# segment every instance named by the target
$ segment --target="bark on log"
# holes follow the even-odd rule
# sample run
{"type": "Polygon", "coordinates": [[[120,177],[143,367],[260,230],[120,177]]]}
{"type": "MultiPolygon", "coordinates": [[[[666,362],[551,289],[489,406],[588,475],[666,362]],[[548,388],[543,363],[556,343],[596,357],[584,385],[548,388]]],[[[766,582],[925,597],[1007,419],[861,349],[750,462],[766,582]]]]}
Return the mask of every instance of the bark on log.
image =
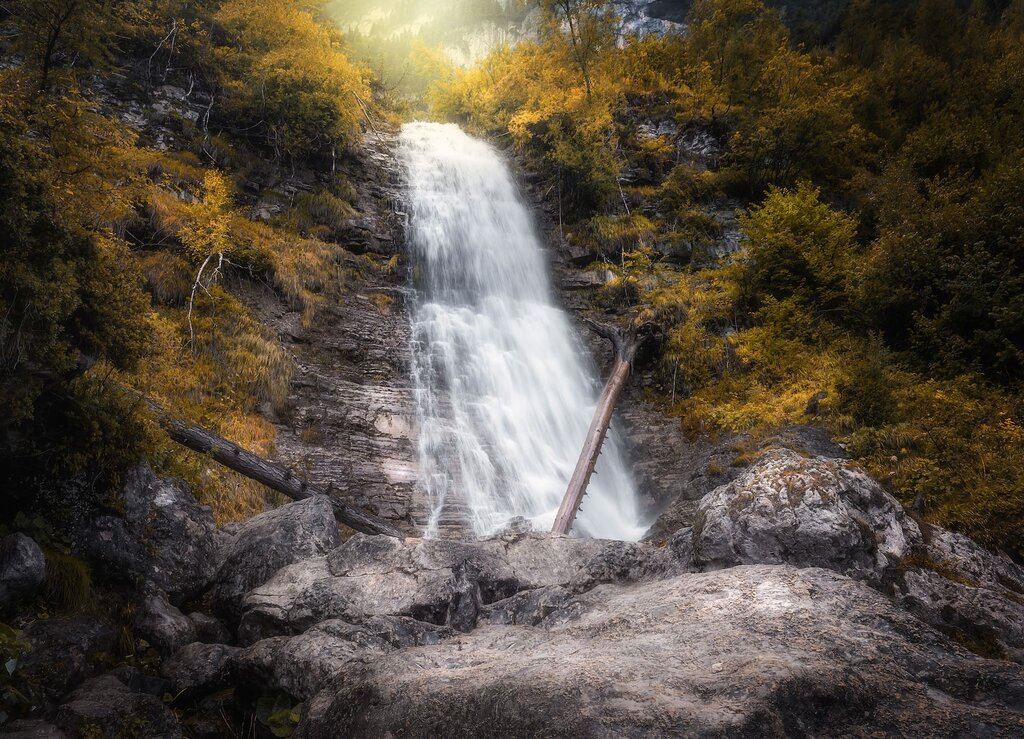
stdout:
{"type": "Polygon", "coordinates": [[[212,459],[242,475],[259,482],[295,500],[302,500],[315,495],[325,495],[331,502],[337,520],[355,530],[366,534],[391,536],[401,539],[406,538],[399,530],[381,519],[352,506],[347,506],[336,500],[324,489],[303,479],[283,465],[265,459],[235,444],[204,428],[184,423],[167,415],[155,401],[146,398],[146,403],[156,415],[162,427],[173,441],[202,454],[208,454],[212,459]]]}
{"type": "Polygon", "coordinates": [[[552,533],[568,534],[575,519],[596,464],[613,415],[615,407],[628,379],[636,353],[643,340],[640,335],[644,328],[626,330],[584,319],[593,330],[611,342],[615,354],[612,370],[600,397],[579,458],[552,527],[552,533]]]}

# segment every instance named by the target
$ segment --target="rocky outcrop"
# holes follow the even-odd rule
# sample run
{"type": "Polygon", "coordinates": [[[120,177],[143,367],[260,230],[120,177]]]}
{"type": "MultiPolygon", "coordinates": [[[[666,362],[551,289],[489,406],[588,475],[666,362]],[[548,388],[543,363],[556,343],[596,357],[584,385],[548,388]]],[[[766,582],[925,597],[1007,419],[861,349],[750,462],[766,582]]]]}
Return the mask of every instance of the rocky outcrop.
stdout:
{"type": "Polygon", "coordinates": [[[324,496],[315,496],[305,500],[285,505],[257,516],[233,529],[230,539],[225,543],[213,590],[214,606],[219,615],[233,619],[239,615],[241,602],[246,593],[265,582],[276,572],[287,565],[315,557],[333,549],[341,542],[330,501],[324,496]]]}
{"type": "Polygon", "coordinates": [[[1005,554],[989,552],[962,535],[929,526],[925,528],[926,545],[905,563],[905,569],[894,574],[894,593],[904,607],[929,624],[985,655],[1024,663],[1024,569],[1012,562],[1005,554]]]}
{"type": "Polygon", "coordinates": [[[920,529],[898,502],[865,473],[843,460],[820,457],[807,458],[785,448],[766,452],[758,462],[736,480],[713,491],[700,501],[692,532],[694,562],[704,570],[751,563],[779,564],[784,563],[807,567],[825,567],[858,578],[879,579],[887,569],[904,558],[922,541],[920,529]]]}
{"type": "Polygon", "coordinates": [[[722,572],[684,575],[643,584],[603,585],[573,598],[550,614],[541,627],[486,625],[436,645],[404,649],[348,665],[343,680],[311,699],[296,734],[301,737],[398,735],[467,737],[512,736],[818,736],[1014,734],[1024,730],[1024,673],[1015,665],[985,661],[957,648],[870,587],[830,571],[779,566],[741,566],[722,572]]]}
{"type": "Polygon", "coordinates": [[[20,533],[14,533],[0,539],[0,613],[4,612],[22,599],[33,595],[44,584],[46,573],[46,566],[44,554],[39,546],[32,538],[20,533]]]}
{"type": "MultiPolygon", "coordinates": [[[[656,541],[630,543],[573,538],[513,530],[482,541],[398,539],[360,535],[340,543],[329,504],[315,499],[284,506],[229,530],[217,579],[223,613],[238,642],[213,618],[196,613],[186,616],[159,593],[143,601],[138,628],[164,652],[160,679],[114,671],[95,677],[82,659],[64,666],[76,677],[62,684],[46,721],[69,735],[95,727],[151,726],[176,736],[157,695],[172,694],[182,715],[193,715],[215,695],[233,694],[243,715],[256,696],[276,695],[298,711],[297,737],[382,736],[724,736],[1014,735],[1024,732],[1024,669],[1012,660],[1020,658],[1024,572],[1006,557],[986,552],[966,538],[916,522],[877,484],[844,459],[769,447],[746,471],[699,499],[692,524],[656,541]]],[[[87,624],[57,626],[57,633],[70,635],[66,652],[80,654],[109,648],[114,634],[87,624]]]]}
{"type": "Polygon", "coordinates": [[[200,593],[211,581],[217,567],[218,545],[211,509],[199,504],[182,481],[172,478],[156,476],[148,466],[142,465],[128,472],[122,489],[122,514],[100,516],[83,525],[76,535],[76,547],[106,580],[118,581],[142,589],[156,589],[166,594],[172,603],[179,603],[200,593]]]}
{"type": "MultiPolygon", "coordinates": [[[[619,551],[621,543],[534,534],[501,537],[474,543],[438,540],[406,540],[357,535],[329,554],[282,569],[272,579],[246,596],[239,634],[242,640],[251,642],[271,635],[297,633],[325,619],[341,618],[357,623],[371,616],[407,616],[423,622],[468,631],[474,627],[482,607],[528,589],[570,583],[575,577],[611,577],[607,572],[588,570],[588,563],[610,551],[619,551]]],[[[619,569],[655,567],[656,551],[648,547],[651,562],[636,555],[619,569]]]]}

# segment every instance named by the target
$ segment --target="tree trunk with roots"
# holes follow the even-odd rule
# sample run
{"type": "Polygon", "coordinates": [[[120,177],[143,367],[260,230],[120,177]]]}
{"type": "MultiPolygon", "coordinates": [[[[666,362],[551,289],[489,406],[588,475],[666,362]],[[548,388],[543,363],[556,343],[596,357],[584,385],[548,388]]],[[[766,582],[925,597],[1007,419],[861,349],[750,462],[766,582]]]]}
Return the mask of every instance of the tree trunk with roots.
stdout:
{"type": "Polygon", "coordinates": [[[570,531],[593,473],[617,403],[628,379],[637,350],[646,338],[644,332],[647,326],[625,329],[584,319],[594,331],[612,343],[614,354],[614,360],[611,372],[601,394],[579,458],[553,525],[552,533],[566,534],[570,531]]]}

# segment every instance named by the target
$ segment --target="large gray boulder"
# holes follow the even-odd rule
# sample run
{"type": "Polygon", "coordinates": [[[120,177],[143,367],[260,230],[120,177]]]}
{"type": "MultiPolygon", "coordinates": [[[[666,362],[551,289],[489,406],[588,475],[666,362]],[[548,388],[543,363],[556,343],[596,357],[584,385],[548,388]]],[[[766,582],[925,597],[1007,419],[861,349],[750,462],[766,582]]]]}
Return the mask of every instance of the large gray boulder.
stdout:
{"type": "Polygon", "coordinates": [[[658,552],[654,546],[534,534],[515,534],[474,543],[439,540],[405,540],[357,535],[324,557],[308,560],[283,569],[245,598],[239,637],[246,643],[272,635],[298,633],[325,619],[342,618],[356,623],[372,615],[406,616],[425,622],[467,632],[475,626],[482,607],[528,589],[554,585],[567,585],[576,578],[582,583],[629,577],[665,569],[668,553],[658,552]]]}
{"type": "Polygon", "coordinates": [[[77,548],[94,566],[92,570],[102,577],[149,589],[155,588],[166,593],[171,602],[177,604],[200,593],[210,582],[216,569],[218,546],[216,529],[210,508],[199,504],[183,481],[172,478],[157,477],[147,465],[141,465],[127,473],[122,490],[123,511],[121,515],[105,515],[96,518],[76,534],[77,548]]]}
{"type": "Polygon", "coordinates": [[[315,496],[302,501],[288,504],[259,515],[234,528],[231,537],[225,543],[213,590],[214,606],[217,614],[231,621],[238,619],[242,599],[252,589],[263,584],[282,567],[322,555],[338,546],[340,537],[330,501],[325,496],[315,496]]]}
{"type": "Polygon", "coordinates": [[[39,590],[45,581],[46,571],[45,557],[39,545],[31,538],[21,533],[14,533],[0,539],[0,612],[4,612],[20,600],[31,596],[39,590]]]}
{"type": "Polygon", "coordinates": [[[339,736],[470,737],[544,736],[555,737],[737,736],[917,736],[1018,735],[1024,731],[1024,669],[1014,664],[981,659],[953,644],[870,587],[828,570],[772,566],[741,566],[724,571],[682,575],[657,581],[603,585],[572,597],[536,627],[486,624],[435,644],[385,652],[367,651],[365,660],[347,659],[341,680],[331,681],[309,702],[295,736],[311,739],[339,736]]]}
{"type": "Polygon", "coordinates": [[[923,539],[917,523],[907,515],[901,505],[872,478],[846,460],[823,457],[806,458],[786,448],[767,451],[748,471],[732,482],[709,493],[699,504],[692,531],[694,564],[708,570],[743,564],[789,564],[808,567],[824,567],[858,578],[878,580],[889,567],[906,557],[923,539]]]}

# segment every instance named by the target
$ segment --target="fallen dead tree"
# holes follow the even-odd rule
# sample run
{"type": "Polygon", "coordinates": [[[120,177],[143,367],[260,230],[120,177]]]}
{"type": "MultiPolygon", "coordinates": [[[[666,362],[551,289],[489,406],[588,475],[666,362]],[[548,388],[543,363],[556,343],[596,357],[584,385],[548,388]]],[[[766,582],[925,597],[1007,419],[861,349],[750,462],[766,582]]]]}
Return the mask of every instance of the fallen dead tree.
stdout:
{"type": "Polygon", "coordinates": [[[301,500],[317,495],[324,495],[331,501],[337,521],[359,532],[374,535],[383,535],[403,539],[404,535],[397,529],[383,520],[358,508],[345,505],[337,500],[324,489],[302,478],[282,464],[267,460],[229,441],[207,429],[185,423],[168,415],[156,402],[149,398],[143,398],[171,440],[197,452],[207,455],[215,461],[250,479],[254,480],[294,500],[301,500]]]}
{"type": "Polygon", "coordinates": [[[566,534],[570,531],[593,473],[617,403],[628,379],[637,351],[650,334],[653,324],[645,324],[627,329],[583,319],[594,331],[611,342],[614,355],[612,370],[601,394],[579,458],[552,527],[552,533],[566,534]]]}

